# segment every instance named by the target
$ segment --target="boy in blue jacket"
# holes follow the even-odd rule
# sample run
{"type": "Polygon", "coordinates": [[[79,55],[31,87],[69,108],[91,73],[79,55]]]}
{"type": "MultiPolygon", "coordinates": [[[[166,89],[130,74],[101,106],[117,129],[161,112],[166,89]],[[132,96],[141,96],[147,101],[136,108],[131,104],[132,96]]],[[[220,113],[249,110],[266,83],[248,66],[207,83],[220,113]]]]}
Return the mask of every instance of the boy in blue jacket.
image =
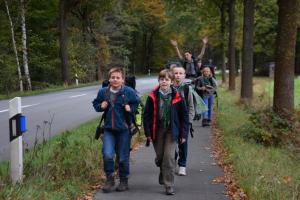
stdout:
{"type": "Polygon", "coordinates": [[[174,179],[176,164],[174,154],[178,140],[182,144],[186,141],[188,132],[189,120],[188,111],[182,96],[171,86],[174,79],[174,74],[169,69],[164,69],[159,74],[158,80],[159,84],[148,96],[143,115],[144,130],[147,138],[147,146],[152,140],[156,155],[155,162],[160,169],[159,178],[159,184],[164,185],[166,190],[166,195],[171,195],[175,194],[174,187],[174,179]]]}
{"type": "Polygon", "coordinates": [[[130,141],[131,138],[129,128],[132,122],[133,116],[140,100],[133,89],[124,85],[124,73],[122,68],[112,68],[109,72],[109,86],[100,89],[97,96],[93,102],[94,109],[98,112],[104,112],[105,117],[104,120],[104,131],[102,152],[104,164],[104,169],[106,176],[106,182],[102,190],[106,193],[111,192],[115,184],[114,177],[114,156],[117,155],[119,162],[119,169],[120,183],[116,189],[118,191],[123,191],[128,190],[129,163],[130,141]]]}

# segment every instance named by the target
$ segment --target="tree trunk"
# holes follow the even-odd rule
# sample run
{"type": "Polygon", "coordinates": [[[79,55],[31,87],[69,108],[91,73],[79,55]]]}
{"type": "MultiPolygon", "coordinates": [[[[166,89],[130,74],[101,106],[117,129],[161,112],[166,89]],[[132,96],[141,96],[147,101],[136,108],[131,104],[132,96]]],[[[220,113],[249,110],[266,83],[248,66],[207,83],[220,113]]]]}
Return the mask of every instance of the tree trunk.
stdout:
{"type": "Polygon", "coordinates": [[[25,76],[26,81],[27,85],[27,90],[32,90],[30,75],[29,70],[28,61],[27,44],[26,26],[25,15],[25,4],[24,0],[20,0],[21,6],[21,12],[22,30],[22,40],[23,60],[23,64],[25,76]]]}
{"type": "Polygon", "coordinates": [[[235,90],[235,79],[236,75],[235,68],[235,0],[230,0],[229,7],[229,46],[228,44],[229,51],[228,49],[229,55],[229,59],[228,63],[229,67],[229,90],[235,90]]]}
{"type": "Polygon", "coordinates": [[[253,41],[254,19],[254,8],[255,0],[244,0],[244,17],[243,34],[243,38],[242,59],[242,67],[241,88],[241,100],[245,102],[246,103],[250,103],[252,99],[253,95],[253,84],[252,80],[253,74],[253,41]]]}
{"type": "Polygon", "coordinates": [[[220,22],[221,28],[220,26],[221,32],[221,37],[222,39],[221,44],[222,64],[221,68],[222,78],[222,84],[225,84],[226,82],[226,65],[225,61],[226,57],[225,48],[225,16],[225,11],[226,5],[225,1],[222,1],[221,10],[220,8],[221,15],[220,22]]]}
{"type": "Polygon", "coordinates": [[[299,4],[298,0],[278,0],[279,11],[278,16],[278,25],[277,42],[275,63],[274,89],[273,108],[276,113],[285,116],[290,116],[294,109],[294,79],[295,57],[295,49],[297,29],[297,20],[298,8],[299,4]]]}
{"type": "Polygon", "coordinates": [[[59,55],[60,53],[61,64],[62,76],[62,80],[65,85],[68,85],[69,81],[69,76],[68,57],[67,42],[68,38],[67,33],[67,22],[66,1],[64,0],[60,0],[59,3],[59,36],[60,50],[59,55]]]}
{"type": "Polygon", "coordinates": [[[14,53],[16,58],[17,69],[18,71],[19,85],[20,91],[23,92],[23,83],[21,71],[20,66],[18,55],[16,44],[15,38],[14,29],[13,23],[11,18],[8,5],[6,0],[4,1],[5,3],[6,9],[10,25],[11,31],[12,40],[14,53]]]}

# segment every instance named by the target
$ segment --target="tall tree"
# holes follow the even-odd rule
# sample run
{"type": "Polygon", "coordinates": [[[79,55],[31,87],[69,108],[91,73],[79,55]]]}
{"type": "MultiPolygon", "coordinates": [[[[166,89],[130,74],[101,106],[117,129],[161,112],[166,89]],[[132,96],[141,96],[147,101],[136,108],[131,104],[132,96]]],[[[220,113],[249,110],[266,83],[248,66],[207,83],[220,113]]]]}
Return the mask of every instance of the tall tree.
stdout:
{"type": "Polygon", "coordinates": [[[21,71],[18,55],[16,43],[15,38],[14,28],[13,23],[11,18],[9,9],[8,4],[6,0],[4,0],[7,13],[10,25],[11,31],[11,33],[13,48],[16,60],[17,67],[19,80],[19,88],[22,93],[23,91],[23,83],[21,71]]]}
{"type": "Polygon", "coordinates": [[[221,67],[222,75],[222,83],[225,84],[226,82],[226,65],[225,58],[226,60],[225,45],[225,26],[226,21],[225,17],[226,7],[227,4],[226,4],[225,0],[222,0],[220,8],[220,22],[221,40],[221,49],[222,63],[221,67]]]}
{"type": "Polygon", "coordinates": [[[26,24],[26,20],[25,15],[26,9],[25,2],[24,0],[20,0],[21,6],[21,14],[22,32],[22,41],[23,59],[23,63],[25,78],[27,86],[27,90],[32,90],[31,80],[29,70],[28,61],[27,44],[26,24]]]}
{"type": "Polygon", "coordinates": [[[294,79],[295,57],[295,49],[297,29],[297,18],[299,11],[299,0],[278,0],[279,13],[278,14],[278,28],[276,53],[275,64],[274,91],[274,96],[273,101],[274,103],[273,108],[275,112],[281,115],[285,115],[289,116],[293,112],[294,108],[294,79]]]}
{"type": "Polygon", "coordinates": [[[244,0],[244,17],[243,34],[243,38],[242,59],[242,69],[241,90],[241,99],[246,102],[244,103],[248,103],[252,100],[253,94],[252,80],[253,72],[253,42],[254,20],[254,10],[255,0],[244,0]]]}
{"type": "Polygon", "coordinates": [[[62,79],[62,80],[65,85],[68,85],[69,81],[69,76],[68,57],[68,52],[67,47],[68,43],[67,28],[67,18],[68,14],[67,7],[67,0],[60,0],[59,3],[59,28],[58,26],[59,32],[59,37],[60,49],[59,53],[61,61],[62,79]]]}
{"type": "Polygon", "coordinates": [[[229,41],[228,50],[229,58],[228,62],[229,68],[229,90],[235,90],[235,80],[236,74],[235,69],[236,71],[235,64],[235,0],[230,0],[229,5],[229,41]]]}

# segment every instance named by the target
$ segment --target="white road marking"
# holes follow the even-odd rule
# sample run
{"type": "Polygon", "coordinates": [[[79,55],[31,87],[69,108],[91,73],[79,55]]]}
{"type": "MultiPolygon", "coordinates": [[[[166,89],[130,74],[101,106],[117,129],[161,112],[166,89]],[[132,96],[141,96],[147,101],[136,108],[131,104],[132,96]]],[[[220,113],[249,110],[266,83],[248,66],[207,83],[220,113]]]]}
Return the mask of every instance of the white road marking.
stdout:
{"type": "Polygon", "coordinates": [[[9,110],[7,109],[3,110],[0,110],[0,113],[5,112],[7,112],[9,110]]]}
{"type": "Polygon", "coordinates": [[[22,106],[22,108],[25,108],[35,106],[41,104],[39,103],[35,104],[34,104],[22,106]]]}
{"type": "MultiPolygon", "coordinates": [[[[35,104],[27,105],[22,106],[22,108],[26,108],[34,106],[41,104],[39,103],[35,104]]],[[[10,110],[6,109],[4,110],[0,110],[0,113],[4,112],[8,112],[10,110]]]]}
{"type": "Polygon", "coordinates": [[[84,96],[88,94],[82,94],[78,95],[71,96],[68,98],[74,98],[84,96]]]}

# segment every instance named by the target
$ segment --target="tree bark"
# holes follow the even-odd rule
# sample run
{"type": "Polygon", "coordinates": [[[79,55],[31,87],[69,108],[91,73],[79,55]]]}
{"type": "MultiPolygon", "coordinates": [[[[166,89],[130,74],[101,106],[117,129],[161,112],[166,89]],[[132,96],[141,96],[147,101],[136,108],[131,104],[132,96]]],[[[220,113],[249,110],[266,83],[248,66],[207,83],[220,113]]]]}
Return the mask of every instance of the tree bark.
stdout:
{"type": "Polygon", "coordinates": [[[22,30],[22,41],[23,59],[23,64],[25,77],[27,86],[27,90],[32,90],[30,75],[29,70],[28,61],[27,44],[26,26],[25,15],[25,4],[24,0],[20,0],[21,6],[21,12],[22,30]]]}
{"type": "Polygon", "coordinates": [[[67,11],[66,4],[67,4],[65,0],[60,0],[59,3],[59,36],[60,50],[59,55],[60,53],[61,64],[62,76],[62,80],[65,85],[68,85],[69,81],[69,74],[68,57],[67,42],[68,44],[67,25],[67,11]]]}
{"type": "Polygon", "coordinates": [[[235,0],[230,0],[229,7],[229,46],[228,44],[229,51],[228,49],[229,55],[229,59],[228,63],[229,67],[229,90],[235,90],[235,79],[236,75],[235,68],[235,0]]]}
{"type": "Polygon", "coordinates": [[[20,66],[18,55],[16,44],[15,38],[14,29],[13,23],[11,18],[8,5],[6,0],[4,1],[5,3],[6,9],[10,25],[11,31],[12,40],[14,53],[16,58],[17,69],[18,71],[19,85],[20,91],[23,92],[23,83],[21,71],[20,66]]]}
{"type": "Polygon", "coordinates": [[[220,9],[221,14],[220,21],[221,36],[222,40],[221,43],[222,61],[221,71],[222,75],[222,84],[225,84],[226,82],[226,65],[225,61],[226,57],[225,48],[225,16],[225,12],[226,4],[224,0],[223,0],[220,9]]]}
{"type": "Polygon", "coordinates": [[[278,16],[278,26],[276,54],[275,62],[274,87],[273,108],[276,113],[283,116],[290,116],[294,109],[294,80],[295,58],[295,51],[297,28],[297,19],[299,3],[298,0],[278,0],[279,11],[278,16]]]}
{"type": "Polygon", "coordinates": [[[254,20],[254,10],[255,0],[244,0],[244,15],[243,36],[242,61],[242,67],[241,88],[241,100],[245,102],[246,103],[250,103],[253,97],[253,79],[252,81],[253,75],[253,42],[254,20]]]}

